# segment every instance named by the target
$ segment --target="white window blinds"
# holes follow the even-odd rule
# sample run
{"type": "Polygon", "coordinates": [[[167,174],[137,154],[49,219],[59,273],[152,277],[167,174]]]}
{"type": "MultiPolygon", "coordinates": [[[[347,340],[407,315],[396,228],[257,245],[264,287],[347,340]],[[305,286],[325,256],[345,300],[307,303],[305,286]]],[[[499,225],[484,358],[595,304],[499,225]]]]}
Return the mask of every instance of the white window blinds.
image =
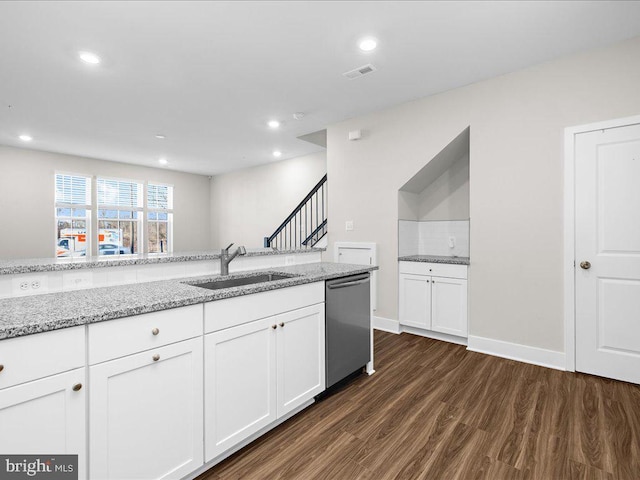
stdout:
{"type": "Polygon", "coordinates": [[[59,205],[63,204],[70,205],[83,205],[87,206],[91,204],[91,178],[79,175],[65,174],[55,174],[55,203],[59,205]]]}
{"type": "Polygon", "coordinates": [[[173,207],[173,186],[154,184],[150,183],[148,184],[147,205],[149,209],[171,210],[173,207]]]}
{"type": "Polygon", "coordinates": [[[99,206],[107,206],[125,208],[142,208],[142,184],[132,181],[111,179],[97,178],[97,201],[99,206]]]}

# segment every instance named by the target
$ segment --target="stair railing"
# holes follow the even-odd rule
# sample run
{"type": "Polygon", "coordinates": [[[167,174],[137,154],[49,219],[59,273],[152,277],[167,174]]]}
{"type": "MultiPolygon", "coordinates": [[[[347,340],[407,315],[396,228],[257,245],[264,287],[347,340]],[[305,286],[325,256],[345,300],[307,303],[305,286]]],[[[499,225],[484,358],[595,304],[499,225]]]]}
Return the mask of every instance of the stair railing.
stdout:
{"type": "Polygon", "coordinates": [[[327,197],[326,192],[327,176],[326,173],[318,183],[273,233],[270,237],[264,237],[264,247],[270,247],[280,250],[310,248],[327,233],[327,197]]]}

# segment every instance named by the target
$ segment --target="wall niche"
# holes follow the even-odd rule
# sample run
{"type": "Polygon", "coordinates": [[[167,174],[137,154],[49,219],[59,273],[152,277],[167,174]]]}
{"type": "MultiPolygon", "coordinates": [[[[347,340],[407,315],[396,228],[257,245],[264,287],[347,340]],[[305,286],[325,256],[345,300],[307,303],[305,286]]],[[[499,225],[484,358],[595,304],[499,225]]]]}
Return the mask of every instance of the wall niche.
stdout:
{"type": "Polygon", "coordinates": [[[398,190],[398,214],[399,256],[422,255],[469,256],[469,195],[470,129],[468,126],[398,190]]]}

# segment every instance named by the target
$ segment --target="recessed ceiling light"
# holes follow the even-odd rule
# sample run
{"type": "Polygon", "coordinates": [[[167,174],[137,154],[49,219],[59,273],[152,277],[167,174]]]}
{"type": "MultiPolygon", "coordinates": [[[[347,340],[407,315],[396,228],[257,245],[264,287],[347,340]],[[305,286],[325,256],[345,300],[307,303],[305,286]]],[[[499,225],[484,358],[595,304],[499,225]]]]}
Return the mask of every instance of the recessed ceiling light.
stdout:
{"type": "Polygon", "coordinates": [[[359,42],[359,48],[363,51],[370,51],[374,50],[377,46],[377,40],[371,37],[368,37],[363,39],[359,42]]]}
{"type": "Polygon", "coordinates": [[[275,129],[281,126],[281,123],[277,120],[271,120],[268,122],[268,126],[273,129],[275,129]]]}
{"type": "Polygon", "coordinates": [[[168,160],[165,158],[161,158],[158,160],[161,165],[166,165],[168,164],[168,160]]]}
{"type": "Polygon", "coordinates": [[[160,139],[165,139],[166,137],[165,135],[161,134],[157,134],[156,133],[155,138],[160,139]]]}
{"type": "Polygon", "coordinates": [[[23,134],[19,136],[19,138],[21,141],[28,142],[32,141],[34,139],[30,136],[31,135],[23,134]]]}
{"type": "Polygon", "coordinates": [[[86,63],[93,64],[99,64],[101,60],[97,55],[91,52],[84,51],[80,51],[79,54],[80,59],[86,63]]]}
{"type": "Polygon", "coordinates": [[[273,156],[277,158],[281,156],[282,154],[282,152],[277,150],[275,151],[273,151],[273,156]]]}

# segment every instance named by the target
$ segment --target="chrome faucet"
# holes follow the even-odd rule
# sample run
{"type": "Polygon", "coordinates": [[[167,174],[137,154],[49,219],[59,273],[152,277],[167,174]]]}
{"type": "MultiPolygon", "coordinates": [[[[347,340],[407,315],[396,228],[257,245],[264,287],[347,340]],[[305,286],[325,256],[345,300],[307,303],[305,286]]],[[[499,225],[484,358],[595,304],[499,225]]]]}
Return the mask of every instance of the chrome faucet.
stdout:
{"type": "Polygon", "coordinates": [[[244,246],[239,246],[231,255],[228,250],[233,246],[233,242],[227,247],[221,250],[220,262],[220,267],[221,275],[229,275],[229,265],[234,258],[239,255],[246,255],[246,250],[244,246]]]}

